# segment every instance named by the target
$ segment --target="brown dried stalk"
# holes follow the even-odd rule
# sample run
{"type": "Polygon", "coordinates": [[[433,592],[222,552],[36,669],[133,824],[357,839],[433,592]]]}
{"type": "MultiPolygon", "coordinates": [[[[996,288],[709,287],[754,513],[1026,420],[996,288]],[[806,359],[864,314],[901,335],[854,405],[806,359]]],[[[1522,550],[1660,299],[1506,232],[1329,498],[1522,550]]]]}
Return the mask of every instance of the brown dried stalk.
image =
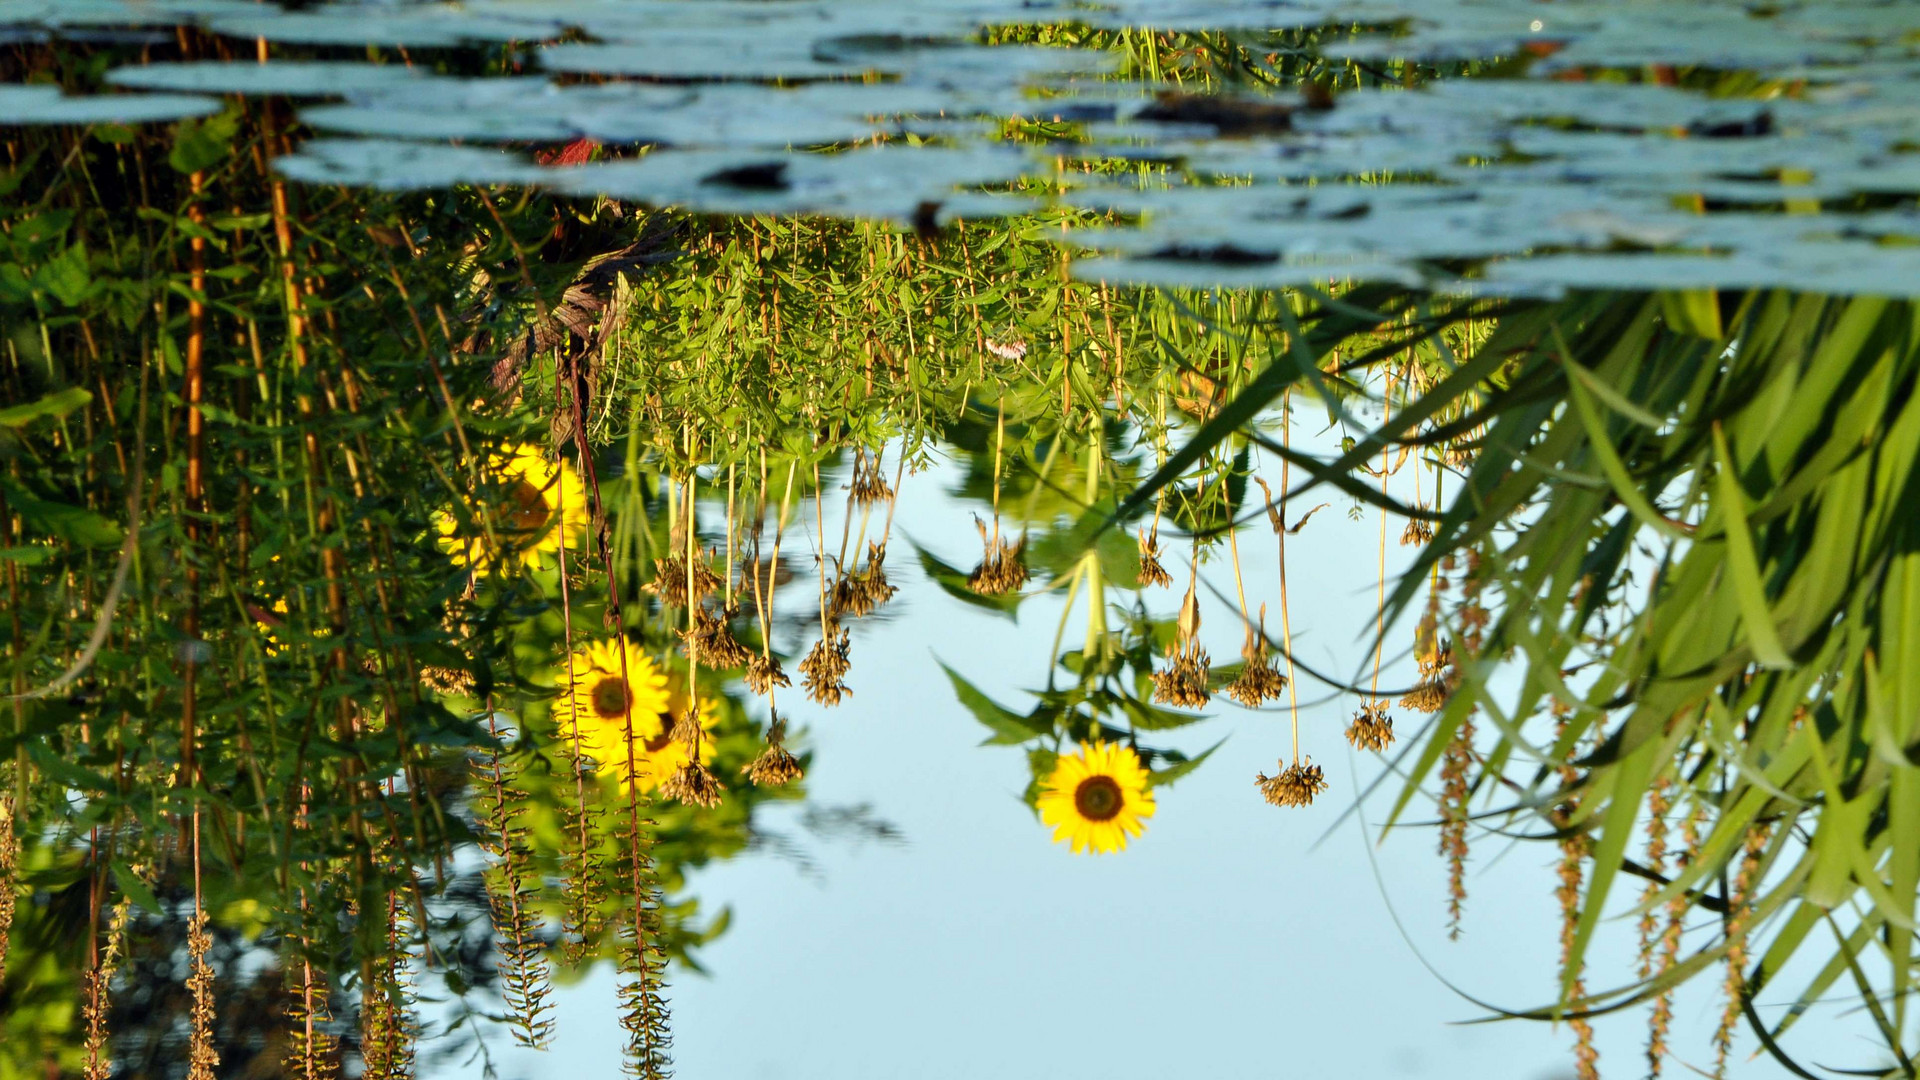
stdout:
{"type": "MultiPolygon", "coordinates": [[[[1667,1040],[1672,1018],[1672,988],[1668,987],[1657,995],[1650,1015],[1650,1033],[1647,1053],[1650,1077],[1659,1077],[1662,1063],[1669,1051],[1667,1040]]],[[[1689,900],[1685,893],[1670,898],[1666,906],[1666,923],[1660,942],[1657,974],[1664,975],[1677,962],[1689,900]]],[[[1696,801],[1682,822],[1682,848],[1676,860],[1676,874],[1683,872],[1700,854],[1702,837],[1700,831],[1705,815],[1703,806],[1696,801]]]]}
{"type": "Polygon", "coordinates": [[[1448,933],[1451,940],[1459,937],[1466,893],[1464,866],[1469,854],[1467,835],[1474,728],[1470,715],[1463,718],[1443,750],[1440,838],[1439,850],[1448,860],[1448,933]]]}
{"type": "Polygon", "coordinates": [[[529,884],[526,869],[528,829],[516,823],[515,802],[508,772],[496,747],[489,752],[489,795],[482,809],[487,830],[483,848],[495,862],[486,875],[487,892],[495,928],[501,989],[515,1040],[519,1045],[543,1050],[550,1044],[554,1025],[550,1015],[550,969],[544,945],[537,933],[531,907],[537,890],[529,884]]]}
{"type": "Polygon", "coordinates": [[[664,1080],[671,1075],[669,1018],[666,1000],[664,974],[667,961],[659,892],[652,853],[651,822],[640,816],[641,798],[636,787],[629,790],[628,821],[624,836],[629,858],[629,875],[633,904],[633,919],[622,931],[627,943],[618,956],[621,970],[632,977],[620,986],[618,993],[622,1008],[621,1022],[628,1035],[624,1067],[628,1074],[644,1080],[664,1080]]]}
{"type": "Polygon", "coordinates": [[[1715,1051],[1715,1080],[1724,1080],[1735,1028],[1742,1013],[1747,993],[1745,971],[1748,960],[1748,935],[1753,914],[1753,898],[1759,884],[1761,858],[1772,832],[1770,825],[1756,825],[1748,829],[1741,859],[1728,897],[1726,930],[1727,950],[1723,990],[1726,1000],[1713,1040],[1715,1051]]]}
{"type": "Polygon", "coordinates": [[[298,966],[298,981],[287,1011],[289,1046],[284,1065],[288,1072],[305,1080],[331,1080],[337,1073],[337,1042],[324,1026],[332,1020],[327,1004],[328,994],[324,975],[303,959],[298,966]]]}
{"type": "Polygon", "coordinates": [[[188,951],[190,972],[186,985],[192,998],[187,1080],[214,1080],[214,1069],[221,1062],[214,1043],[215,1005],[213,995],[214,977],[206,958],[211,946],[211,939],[207,929],[209,919],[205,911],[195,911],[188,924],[188,951]]]}
{"type": "MultiPolygon", "coordinates": [[[[1573,953],[1580,916],[1580,901],[1584,864],[1591,851],[1591,840],[1585,831],[1569,829],[1578,805],[1576,796],[1569,794],[1550,812],[1549,819],[1563,834],[1559,842],[1561,852],[1555,896],[1561,910],[1560,945],[1560,964],[1567,999],[1578,1001],[1587,995],[1583,976],[1584,961],[1573,971],[1573,953]]],[[[1576,1037],[1575,1059],[1578,1080],[1598,1080],[1598,1052],[1594,1045],[1592,1025],[1585,1019],[1576,1017],[1568,1021],[1576,1037]]],[[[1577,769],[1563,762],[1557,769],[1563,792],[1572,792],[1579,779],[1577,769]]],[[[1557,701],[1553,704],[1557,720],[1556,737],[1564,733],[1570,710],[1557,701]]]]}
{"type": "Polygon", "coordinates": [[[86,1059],[83,1069],[84,1080],[110,1080],[113,1070],[108,1028],[111,1011],[111,984],[125,951],[127,928],[131,918],[131,901],[123,896],[113,907],[105,948],[98,953],[84,980],[83,1016],[87,1026],[85,1047],[86,1059]]]}

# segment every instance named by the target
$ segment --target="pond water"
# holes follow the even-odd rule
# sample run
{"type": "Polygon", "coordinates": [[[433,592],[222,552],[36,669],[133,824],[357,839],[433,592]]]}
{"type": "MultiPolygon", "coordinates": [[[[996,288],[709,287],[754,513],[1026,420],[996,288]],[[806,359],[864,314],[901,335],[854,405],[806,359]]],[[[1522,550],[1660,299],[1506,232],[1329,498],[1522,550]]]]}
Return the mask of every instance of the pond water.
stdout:
{"type": "Polygon", "coordinates": [[[1161,1076],[1910,1075],[1920,823],[1920,4],[1127,0],[255,2],[251,0],[0,0],[0,544],[11,691],[0,721],[0,1077],[333,1076],[1161,1076]]]}

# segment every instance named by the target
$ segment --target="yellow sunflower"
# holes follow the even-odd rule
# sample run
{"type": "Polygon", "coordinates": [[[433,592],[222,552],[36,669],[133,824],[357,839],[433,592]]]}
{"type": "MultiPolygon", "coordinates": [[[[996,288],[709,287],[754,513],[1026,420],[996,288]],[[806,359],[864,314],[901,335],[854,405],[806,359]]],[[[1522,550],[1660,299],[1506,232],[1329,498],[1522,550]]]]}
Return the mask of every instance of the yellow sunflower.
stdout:
{"type": "MultiPolygon", "coordinates": [[[[577,721],[582,752],[592,758],[601,774],[636,783],[642,791],[651,790],[689,760],[688,747],[671,737],[674,715],[686,706],[684,689],[671,686],[669,678],[637,644],[606,641],[589,645],[575,653],[572,668],[573,690],[569,694],[567,668],[560,669],[553,712],[560,739],[570,741],[577,721]],[[632,772],[629,776],[628,710],[631,706],[632,772]],[[626,660],[623,680],[621,662],[623,650],[626,660]]],[[[719,718],[712,700],[701,702],[700,727],[710,731],[719,718]]],[[[701,739],[701,762],[710,762],[713,751],[712,739],[701,739]]]]}
{"type": "Polygon", "coordinates": [[[1043,784],[1037,803],[1043,824],[1054,826],[1054,842],[1070,842],[1073,853],[1091,852],[1102,854],[1123,850],[1129,836],[1140,836],[1145,828],[1143,820],[1155,813],[1155,802],[1149,787],[1149,776],[1137,753],[1129,747],[1097,741],[1090,745],[1083,742],[1079,754],[1059,757],[1055,769],[1043,784]]]}
{"type": "MultiPolygon", "coordinates": [[[[530,568],[540,563],[545,554],[560,549],[563,530],[567,544],[573,547],[583,538],[589,522],[584,485],[569,462],[550,463],[539,449],[525,443],[504,448],[488,460],[483,479],[499,497],[488,516],[491,532],[477,520],[465,527],[450,511],[436,515],[435,522],[441,545],[457,565],[473,565],[478,572],[489,573],[515,558],[530,568]]],[[[471,507],[470,519],[477,519],[483,508],[471,507]]]]}

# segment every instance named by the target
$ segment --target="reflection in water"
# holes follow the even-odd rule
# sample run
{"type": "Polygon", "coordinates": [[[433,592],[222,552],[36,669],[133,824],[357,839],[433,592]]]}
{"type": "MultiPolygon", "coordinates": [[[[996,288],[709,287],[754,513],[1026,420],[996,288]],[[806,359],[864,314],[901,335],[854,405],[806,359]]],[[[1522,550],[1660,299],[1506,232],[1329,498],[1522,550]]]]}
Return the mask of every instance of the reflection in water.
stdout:
{"type": "MultiPolygon", "coordinates": [[[[260,76],[281,40],[360,40],[336,16],[263,9],[217,33],[21,41],[0,63],[14,116],[0,183],[0,312],[8,356],[0,439],[11,692],[0,803],[0,1074],[402,1076],[564,1040],[554,987],[610,966],[634,1073],[670,1069],[669,965],[690,969],[728,922],[686,887],[691,870],[765,844],[764,808],[808,799],[806,721],[845,703],[872,670],[853,659],[891,617],[898,501],[937,456],[957,459],[981,554],[970,570],[913,545],[925,575],[953,601],[1008,619],[1059,593],[1063,610],[1026,712],[992,697],[956,641],[950,689],[995,745],[1022,750],[1036,843],[1117,855],[1179,811],[1163,791],[1209,761],[1163,744],[1221,699],[1286,716],[1289,734],[1243,795],[1299,810],[1334,791],[1320,764],[1339,736],[1302,728],[1303,693],[1353,695],[1349,745],[1391,757],[1395,822],[1430,797],[1458,931],[1476,839],[1500,834],[1554,845],[1562,930],[1558,997],[1530,1017],[1569,1021],[1582,1074],[1597,1071],[1588,1014],[1646,1004],[1660,1069],[1678,983],[1701,974],[1723,989],[1715,1069],[1725,1072],[1743,1015],[1767,1050],[1846,978],[1894,1060],[1902,1060],[1920,866],[1915,732],[1916,326],[1910,305],[1758,292],[1593,293],[1550,302],[1410,290],[1537,244],[1634,250],[1502,264],[1476,280],[1556,284],[1664,265],[1674,286],[1774,284],[1831,245],[1902,235],[1899,109],[1875,121],[1886,146],[1831,135],[1829,151],[1874,154],[1813,191],[1797,158],[1728,179],[1723,145],[1775,140],[1775,111],[1722,116],[1705,95],[1596,68],[1591,90],[1506,77],[1400,92],[1453,70],[1327,60],[1309,35],[1132,37],[1059,25],[994,31],[1049,64],[1080,55],[1192,91],[1121,95],[1038,114],[1020,95],[954,110],[1058,159],[1051,174],[946,122],[899,129],[897,145],[806,156],[787,149],[803,129],[834,145],[866,141],[873,87],[930,116],[966,96],[977,49],[857,34],[819,56],[754,32],[745,59],[790,62],[804,85],[736,84],[750,158],[605,125],[645,99],[680,133],[722,122],[728,86],[503,77],[520,56],[451,46],[523,33],[526,13],[380,13],[446,55],[393,54],[366,102],[296,116],[276,94],[323,90],[327,67],[260,76]],[[1378,544],[1310,572],[1353,577],[1372,630],[1342,670],[1311,666],[1297,647],[1287,544],[1332,504],[1379,524],[1378,544]],[[1531,193],[1521,180],[1601,139],[1619,158],[1660,147],[1656,207],[1613,168],[1598,211],[1574,180],[1531,193]],[[320,123],[339,130],[565,144],[541,165],[464,146],[309,140],[320,123]],[[1206,286],[1131,293],[1073,277],[1060,238],[1089,234],[1127,258],[1111,275],[1206,286]],[[1589,966],[1622,874],[1640,878],[1632,971],[1589,966]],[[1269,181],[1353,172],[1342,147],[1389,155],[1419,183],[1298,187],[1269,181]],[[905,226],[647,210],[669,200],[711,211],[892,210],[905,226]],[[1311,88],[1307,105],[1215,104],[1204,93],[1287,78],[1311,88]],[[65,97],[113,66],[119,83],[270,95],[65,97]],[[1240,659],[1217,664],[1203,641],[1202,604],[1231,616],[1240,659]],[[1417,684],[1382,687],[1384,652],[1410,629],[1417,684]],[[1242,564],[1272,536],[1278,590],[1250,596],[1242,564]],[[1792,234],[1793,251],[1771,262],[1704,254],[1792,234]],[[1469,149],[1495,212],[1457,212],[1469,149]],[[1760,1017],[1754,996],[1787,980],[1803,987],[1781,1020],[1760,1017]],[[289,186],[287,176],[392,180],[385,191],[289,186]],[[1395,518],[1415,568],[1389,581],[1385,553],[1395,518]],[[1151,130],[1154,154],[1121,153],[1120,120],[1151,130]],[[130,76],[153,53],[218,65],[130,76]],[[844,81],[874,65],[949,81],[844,81]],[[1372,283],[1325,282],[1334,242],[1334,256],[1372,283]],[[1440,135],[1403,138],[1394,103],[1440,135]],[[1660,107],[1652,135],[1621,113],[1660,107]],[[549,90],[583,115],[528,104],[549,90]]],[[[553,62],[661,75],[647,55],[606,42],[549,43],[553,62]]],[[[1842,106],[1778,85],[1777,121],[1822,131],[1842,106]]],[[[1862,266],[1820,280],[1843,292],[1909,256],[1876,241],[1862,266]]],[[[1622,46],[1617,33],[1586,27],[1527,55],[1622,46]]],[[[1838,61],[1901,29],[1855,14],[1838,61]]],[[[813,807],[814,819],[892,836],[864,807],[813,807]]]]}

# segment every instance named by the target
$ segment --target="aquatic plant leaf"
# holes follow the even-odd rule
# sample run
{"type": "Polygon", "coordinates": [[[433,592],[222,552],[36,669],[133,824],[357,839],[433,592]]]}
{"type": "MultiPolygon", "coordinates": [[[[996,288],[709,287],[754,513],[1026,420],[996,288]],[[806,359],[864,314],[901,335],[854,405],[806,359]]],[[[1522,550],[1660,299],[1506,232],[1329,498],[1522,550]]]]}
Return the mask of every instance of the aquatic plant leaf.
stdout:
{"type": "Polygon", "coordinates": [[[1021,716],[999,705],[941,661],[942,670],[947,674],[960,704],[993,733],[982,745],[1018,745],[1052,733],[1054,725],[1038,716],[1021,716]]]}
{"type": "Polygon", "coordinates": [[[300,97],[336,97],[357,95],[399,84],[416,84],[426,78],[423,70],[403,65],[344,61],[273,60],[265,63],[244,61],[198,61],[150,64],[117,68],[106,74],[108,84],[146,90],[253,95],[280,95],[300,97]]]}
{"type": "Polygon", "coordinates": [[[1195,757],[1175,761],[1164,768],[1149,770],[1149,786],[1154,787],[1170,786],[1175,782],[1199,768],[1225,742],[1224,738],[1195,757]]]}
{"type": "Polygon", "coordinates": [[[293,154],[276,159],[274,168],[291,178],[305,182],[379,187],[394,190],[412,190],[447,187],[460,184],[524,184],[540,182],[547,173],[534,164],[512,154],[478,148],[379,140],[311,139],[293,154]]]}
{"type": "Polygon", "coordinates": [[[44,396],[35,401],[0,409],[0,426],[17,428],[22,427],[42,417],[61,417],[89,403],[93,398],[92,393],[77,387],[68,387],[44,396]]]}
{"type": "Polygon", "coordinates": [[[208,115],[220,111],[222,104],[219,99],[175,94],[120,94],[83,96],[63,96],[57,87],[30,85],[0,85],[0,125],[82,125],[106,123],[133,124],[156,123],[208,115]]]}

